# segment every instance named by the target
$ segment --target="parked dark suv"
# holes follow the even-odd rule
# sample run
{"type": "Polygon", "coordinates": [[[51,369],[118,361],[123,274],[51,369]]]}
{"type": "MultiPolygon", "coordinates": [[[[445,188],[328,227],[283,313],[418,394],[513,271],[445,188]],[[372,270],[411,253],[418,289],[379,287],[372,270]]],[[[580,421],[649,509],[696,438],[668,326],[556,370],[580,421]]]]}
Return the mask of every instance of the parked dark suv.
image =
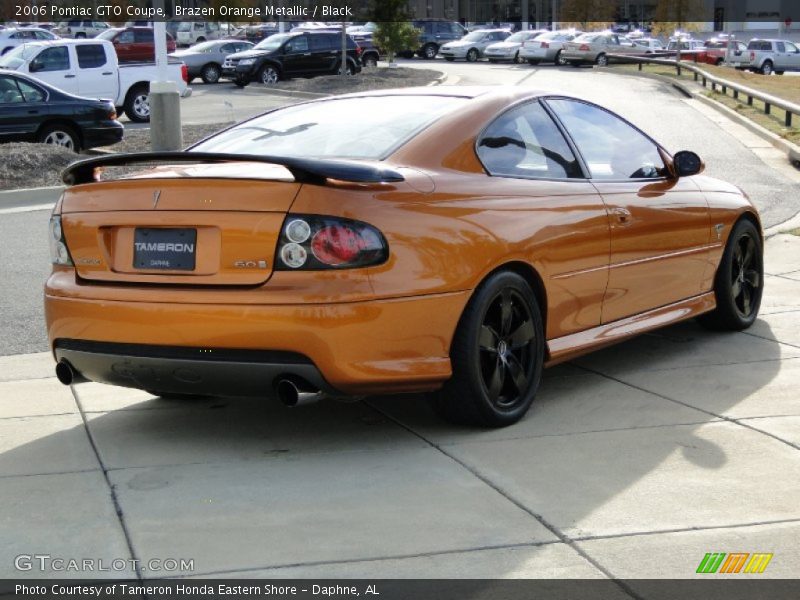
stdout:
{"type": "Polygon", "coordinates": [[[412,22],[414,27],[421,30],[419,48],[405,52],[404,55],[411,55],[415,53],[420,56],[427,59],[434,59],[438,53],[440,46],[448,42],[458,40],[468,33],[464,27],[456,22],[444,20],[417,20],[412,22]]]}
{"type": "MultiPolygon", "coordinates": [[[[340,72],[341,54],[341,36],[336,32],[306,32],[275,34],[265,39],[250,50],[229,55],[223,65],[223,78],[233,80],[236,85],[243,87],[252,81],[257,81],[269,86],[283,79],[294,77],[309,77],[326,74],[334,74],[340,72]]],[[[351,75],[361,71],[360,48],[349,36],[347,42],[347,70],[351,75]]]]}

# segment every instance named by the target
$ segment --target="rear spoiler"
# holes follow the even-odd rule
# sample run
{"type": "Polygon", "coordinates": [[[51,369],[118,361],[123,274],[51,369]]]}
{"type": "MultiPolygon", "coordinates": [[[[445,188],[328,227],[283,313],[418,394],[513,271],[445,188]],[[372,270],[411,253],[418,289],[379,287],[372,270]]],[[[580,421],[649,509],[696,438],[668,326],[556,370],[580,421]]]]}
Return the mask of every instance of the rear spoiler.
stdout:
{"type": "Polygon", "coordinates": [[[403,175],[394,169],[353,160],[325,159],[316,159],[219,153],[189,152],[179,151],[175,152],[151,152],[120,154],[93,158],[72,163],[62,173],[62,180],[67,186],[96,182],[95,170],[102,167],[121,166],[149,163],[164,163],[168,164],[181,163],[212,163],[239,162],[264,163],[283,166],[289,171],[298,183],[324,185],[326,180],[331,179],[354,183],[379,183],[404,181],[403,175]]]}

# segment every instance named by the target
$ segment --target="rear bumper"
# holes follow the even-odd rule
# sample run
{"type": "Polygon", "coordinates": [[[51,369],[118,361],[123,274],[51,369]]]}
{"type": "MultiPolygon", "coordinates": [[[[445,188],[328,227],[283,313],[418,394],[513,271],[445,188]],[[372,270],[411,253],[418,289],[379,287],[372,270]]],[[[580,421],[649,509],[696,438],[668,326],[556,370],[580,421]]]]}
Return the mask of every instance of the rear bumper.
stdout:
{"type": "MultiPolygon", "coordinates": [[[[97,300],[80,297],[91,293],[93,287],[79,284],[63,287],[58,283],[64,279],[51,277],[45,291],[45,312],[50,342],[56,358],[69,358],[62,350],[65,340],[160,347],[173,347],[217,351],[260,351],[287,352],[304,357],[332,389],[343,395],[410,392],[436,389],[452,375],[449,355],[451,339],[469,295],[467,291],[396,299],[332,304],[190,304],[193,295],[202,295],[203,291],[186,292],[187,303],[97,300]]],[[[82,362],[91,359],[102,367],[97,379],[111,383],[121,380],[108,374],[111,366],[130,357],[123,352],[104,352],[112,357],[79,357],[82,362]]],[[[164,357],[156,351],[140,358],[152,358],[156,362],[137,360],[135,368],[166,364],[164,357]]],[[[237,378],[215,377],[229,394],[236,395],[237,378]]],[[[279,375],[267,360],[254,372],[260,376],[279,375]]],[[[116,384],[145,389],[144,385],[129,377],[121,376],[125,382],[116,384]]],[[[231,290],[231,302],[235,302],[236,293],[231,290]]],[[[262,390],[269,387],[271,380],[263,383],[262,390]]],[[[76,362],[75,367],[80,372],[82,365],[76,362]]],[[[92,373],[83,374],[92,380],[92,373]]]]}
{"type": "Polygon", "coordinates": [[[99,127],[87,127],[82,129],[83,139],[83,148],[90,148],[111,145],[116,143],[122,140],[124,133],[124,126],[120,123],[116,121],[110,121],[99,127]]]}
{"type": "Polygon", "coordinates": [[[75,340],[58,340],[53,350],[57,361],[65,360],[84,378],[91,381],[164,393],[182,393],[198,395],[260,397],[272,395],[277,382],[283,378],[310,385],[314,389],[333,395],[337,392],[331,388],[308,358],[298,354],[285,352],[235,351],[206,348],[189,348],[94,342],[75,340]]]}

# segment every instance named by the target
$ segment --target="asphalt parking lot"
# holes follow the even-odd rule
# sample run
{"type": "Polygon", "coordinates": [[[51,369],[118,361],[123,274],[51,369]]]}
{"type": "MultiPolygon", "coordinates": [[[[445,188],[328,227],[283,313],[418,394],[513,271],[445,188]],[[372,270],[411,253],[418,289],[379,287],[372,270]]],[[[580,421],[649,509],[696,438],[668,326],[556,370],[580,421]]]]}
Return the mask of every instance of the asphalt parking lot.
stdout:
{"type": "MultiPolygon", "coordinates": [[[[322,577],[435,577],[616,578],[691,577],[706,552],[768,552],[774,555],[763,577],[795,577],[800,559],[800,407],[797,394],[800,372],[800,238],[780,235],[768,242],[763,314],[751,331],[733,334],[711,333],[691,322],[647,335],[548,371],[534,408],[519,425],[494,431],[464,429],[439,423],[420,397],[373,398],[354,404],[327,402],[292,410],[265,400],[167,401],[144,393],[89,383],[67,388],[56,382],[48,353],[0,357],[0,499],[4,543],[0,553],[0,577],[15,577],[14,557],[24,554],[118,558],[193,560],[193,569],[167,573],[142,571],[139,576],[322,577]]],[[[73,574],[50,571],[26,573],[41,578],[73,574]]]]}
{"type": "MultiPolygon", "coordinates": [[[[45,569],[19,570],[18,556],[41,554],[64,558],[122,559],[123,569],[90,574],[98,577],[365,578],[692,578],[705,554],[712,552],[772,553],[773,557],[761,578],[794,578],[800,570],[800,264],[800,237],[778,234],[767,241],[765,290],[760,319],[745,333],[712,333],[690,322],[652,333],[549,370],[533,408],[517,426],[491,431],[461,428],[440,423],[419,396],[370,398],[358,403],[323,402],[290,410],[268,399],[169,401],[140,392],[90,383],[65,388],[54,378],[52,357],[44,350],[39,298],[48,254],[44,242],[47,210],[0,215],[0,230],[15,261],[2,275],[9,284],[2,332],[14,351],[0,351],[0,565],[0,577],[85,577],[87,573],[45,569]],[[192,563],[173,570],[152,568],[171,559],[192,563]],[[42,244],[29,244],[41,232],[42,244]]],[[[630,85],[639,98],[612,93],[619,80],[588,70],[519,70],[514,67],[479,66],[486,74],[466,75],[462,65],[450,67],[463,84],[475,79],[585,91],[657,134],[673,150],[697,143],[712,173],[752,189],[770,226],[797,212],[796,181],[767,147],[718,117],[650,81],[630,85]],[[666,112],[654,115],[640,98],[646,97],[666,112]]],[[[222,87],[207,86],[183,104],[199,123],[230,107],[237,120],[278,100],[256,89],[231,101],[222,87]]]]}

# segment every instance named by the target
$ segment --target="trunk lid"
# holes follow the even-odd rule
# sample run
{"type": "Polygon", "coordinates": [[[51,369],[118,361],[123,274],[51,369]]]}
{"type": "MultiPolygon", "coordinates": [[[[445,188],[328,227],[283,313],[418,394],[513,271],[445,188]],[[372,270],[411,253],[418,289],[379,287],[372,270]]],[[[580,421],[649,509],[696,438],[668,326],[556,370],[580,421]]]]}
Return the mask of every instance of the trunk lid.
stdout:
{"type": "Polygon", "coordinates": [[[141,176],[134,175],[124,180],[104,181],[71,187],[66,190],[62,202],[62,225],[67,244],[79,276],[92,282],[201,285],[257,285],[266,282],[271,274],[278,239],[284,218],[300,188],[286,169],[280,166],[260,165],[255,179],[252,165],[227,163],[216,165],[193,165],[165,167],[152,170],[141,176]]]}

